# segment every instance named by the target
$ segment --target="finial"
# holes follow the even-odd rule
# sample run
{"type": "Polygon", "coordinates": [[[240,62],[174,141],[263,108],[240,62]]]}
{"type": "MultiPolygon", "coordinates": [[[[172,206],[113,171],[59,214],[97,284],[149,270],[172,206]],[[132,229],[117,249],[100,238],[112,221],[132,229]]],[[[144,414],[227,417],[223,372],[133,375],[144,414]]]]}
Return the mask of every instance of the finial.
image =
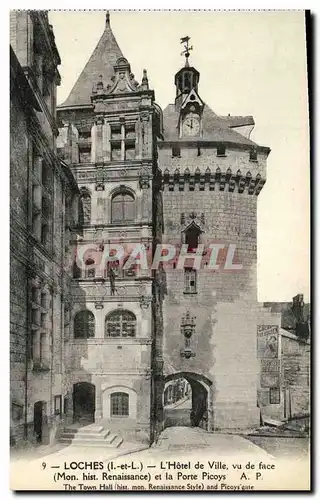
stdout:
{"type": "Polygon", "coordinates": [[[189,48],[189,43],[190,37],[188,36],[180,38],[180,42],[181,44],[185,44],[183,52],[181,52],[181,55],[185,55],[186,59],[185,63],[185,67],[189,67],[189,63],[188,59],[190,56],[190,51],[193,50],[193,46],[190,46],[189,48]]]}
{"type": "Polygon", "coordinates": [[[105,22],[106,26],[110,26],[110,13],[108,10],[106,13],[105,22]]]}
{"type": "Polygon", "coordinates": [[[96,89],[99,90],[103,89],[104,86],[103,81],[103,76],[101,73],[98,78],[97,84],[96,85],[96,89]]]}
{"type": "Polygon", "coordinates": [[[147,70],[145,69],[143,69],[142,87],[143,88],[146,90],[150,89],[149,88],[148,81],[147,70]]]}

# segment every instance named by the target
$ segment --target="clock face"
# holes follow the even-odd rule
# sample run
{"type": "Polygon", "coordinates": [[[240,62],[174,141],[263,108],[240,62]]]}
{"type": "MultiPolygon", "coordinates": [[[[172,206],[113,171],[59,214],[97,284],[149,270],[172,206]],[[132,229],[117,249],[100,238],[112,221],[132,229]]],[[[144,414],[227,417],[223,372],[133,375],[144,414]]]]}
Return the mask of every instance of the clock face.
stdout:
{"type": "Polygon", "coordinates": [[[187,115],[183,122],[182,128],[184,137],[185,136],[195,136],[199,135],[200,129],[200,119],[198,115],[196,114],[190,114],[188,115],[187,115]]]}

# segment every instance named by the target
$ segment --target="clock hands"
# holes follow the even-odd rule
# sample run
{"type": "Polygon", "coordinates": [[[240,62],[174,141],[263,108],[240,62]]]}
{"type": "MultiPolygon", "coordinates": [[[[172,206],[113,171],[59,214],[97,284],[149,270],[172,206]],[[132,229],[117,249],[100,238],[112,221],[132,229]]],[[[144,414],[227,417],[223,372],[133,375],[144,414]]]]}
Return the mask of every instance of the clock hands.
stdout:
{"type": "Polygon", "coordinates": [[[193,122],[191,119],[191,123],[187,122],[186,123],[187,126],[192,129],[193,127],[193,122]]]}

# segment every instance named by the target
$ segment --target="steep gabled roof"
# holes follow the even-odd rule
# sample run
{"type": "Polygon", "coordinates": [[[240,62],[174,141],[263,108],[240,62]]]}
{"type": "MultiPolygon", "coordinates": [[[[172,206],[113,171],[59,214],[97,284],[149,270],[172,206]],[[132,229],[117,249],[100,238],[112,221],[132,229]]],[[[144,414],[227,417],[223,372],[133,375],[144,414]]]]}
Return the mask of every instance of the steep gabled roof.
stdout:
{"type": "Polygon", "coordinates": [[[102,80],[106,86],[111,80],[114,75],[114,67],[118,59],[123,56],[123,55],[114,36],[110,26],[109,14],[106,14],[106,20],[105,29],[95,49],[71,91],[65,102],[58,107],[78,106],[91,104],[91,97],[93,85],[100,79],[99,76],[102,75],[102,80]]]}
{"type": "MultiPolygon", "coordinates": [[[[226,142],[256,147],[256,143],[232,129],[232,127],[242,125],[248,122],[251,124],[253,122],[252,117],[248,117],[250,120],[239,119],[237,124],[229,117],[221,117],[213,112],[205,103],[202,116],[202,136],[200,140],[202,142],[226,142]]],[[[164,130],[163,135],[164,141],[175,141],[192,142],[196,139],[192,137],[179,138],[178,126],[179,116],[179,110],[174,104],[170,104],[163,110],[163,124],[164,130]]]]}

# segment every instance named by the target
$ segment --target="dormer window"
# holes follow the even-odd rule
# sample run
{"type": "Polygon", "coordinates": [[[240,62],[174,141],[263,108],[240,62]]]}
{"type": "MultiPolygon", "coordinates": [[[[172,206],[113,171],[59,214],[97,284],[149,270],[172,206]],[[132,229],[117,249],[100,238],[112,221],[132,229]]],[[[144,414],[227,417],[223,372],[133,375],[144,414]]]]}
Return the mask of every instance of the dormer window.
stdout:
{"type": "Polygon", "coordinates": [[[256,161],[254,162],[258,161],[257,152],[258,151],[254,148],[253,147],[250,151],[250,161],[256,161]]]}
{"type": "Polygon", "coordinates": [[[217,146],[217,156],[223,157],[226,156],[226,146],[222,144],[221,144],[217,146]]]}

